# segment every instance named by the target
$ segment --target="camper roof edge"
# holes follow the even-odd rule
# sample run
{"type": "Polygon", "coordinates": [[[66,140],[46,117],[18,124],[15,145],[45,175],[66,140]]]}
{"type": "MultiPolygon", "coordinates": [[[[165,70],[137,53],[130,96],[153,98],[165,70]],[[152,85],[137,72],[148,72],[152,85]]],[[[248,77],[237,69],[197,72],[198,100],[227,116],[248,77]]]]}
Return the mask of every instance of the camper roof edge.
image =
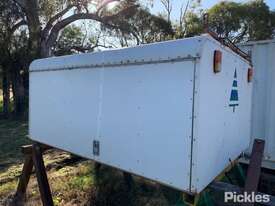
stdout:
{"type": "Polygon", "coordinates": [[[137,63],[148,63],[153,62],[153,63],[165,61],[176,61],[181,60],[196,59],[201,56],[201,47],[204,41],[211,37],[201,36],[194,37],[168,41],[149,44],[132,47],[117,49],[113,49],[104,51],[89,53],[69,55],[65,56],[57,57],[52,57],[43,59],[39,59],[32,62],[30,66],[30,72],[45,70],[43,71],[53,70],[57,70],[69,68],[84,68],[88,66],[99,67],[104,67],[107,65],[115,66],[113,65],[121,65],[137,63]]]}
{"type": "Polygon", "coordinates": [[[211,36],[210,34],[203,34],[199,36],[176,40],[154,43],[132,47],[118,49],[114,49],[103,51],[90,53],[78,54],[34,60],[30,66],[30,72],[36,72],[55,71],[64,70],[85,69],[109,67],[114,67],[130,65],[137,65],[150,64],[174,62],[185,61],[189,60],[193,61],[201,57],[201,49],[205,41],[208,40],[221,46],[228,51],[233,53],[239,56],[246,61],[250,63],[248,60],[239,55],[230,48],[211,36]]]}

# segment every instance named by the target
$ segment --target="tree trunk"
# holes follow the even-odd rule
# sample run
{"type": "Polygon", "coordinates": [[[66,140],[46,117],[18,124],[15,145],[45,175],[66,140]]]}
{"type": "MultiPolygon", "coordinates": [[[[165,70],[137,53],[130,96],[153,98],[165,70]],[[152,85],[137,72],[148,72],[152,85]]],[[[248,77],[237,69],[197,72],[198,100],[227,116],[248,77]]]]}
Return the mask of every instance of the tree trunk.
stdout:
{"type": "MultiPolygon", "coordinates": [[[[29,72],[27,71],[25,71],[22,76],[23,83],[24,93],[24,97],[27,102],[29,95],[29,72]]],[[[26,104],[25,107],[26,105],[28,109],[28,107],[26,104]]],[[[25,103],[27,103],[26,101],[25,103]]]]}
{"type": "Polygon", "coordinates": [[[3,75],[2,83],[3,91],[3,110],[4,118],[8,118],[9,116],[10,110],[9,112],[10,102],[10,87],[8,75],[6,70],[5,72],[4,70],[3,75]]]}
{"type": "Polygon", "coordinates": [[[14,103],[14,113],[17,118],[22,116],[24,113],[24,108],[25,110],[24,103],[24,87],[22,78],[18,69],[15,69],[12,75],[12,88],[14,103]]]}
{"type": "Polygon", "coordinates": [[[39,10],[38,1],[36,0],[25,0],[25,8],[28,25],[29,33],[29,39],[30,39],[28,47],[30,55],[30,60],[32,61],[33,59],[40,58],[41,54],[41,25],[39,17],[39,10]]]}

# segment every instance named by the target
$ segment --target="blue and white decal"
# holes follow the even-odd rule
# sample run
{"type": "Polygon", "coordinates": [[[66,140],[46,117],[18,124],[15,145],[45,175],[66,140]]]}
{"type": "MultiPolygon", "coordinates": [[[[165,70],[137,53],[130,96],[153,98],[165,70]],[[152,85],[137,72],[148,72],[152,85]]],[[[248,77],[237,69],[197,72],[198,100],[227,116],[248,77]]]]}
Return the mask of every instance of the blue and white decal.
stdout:
{"type": "Polygon", "coordinates": [[[231,91],[230,100],[229,106],[233,108],[233,112],[235,112],[235,108],[240,105],[239,104],[238,88],[237,75],[237,71],[235,68],[234,77],[233,83],[231,91]]]}

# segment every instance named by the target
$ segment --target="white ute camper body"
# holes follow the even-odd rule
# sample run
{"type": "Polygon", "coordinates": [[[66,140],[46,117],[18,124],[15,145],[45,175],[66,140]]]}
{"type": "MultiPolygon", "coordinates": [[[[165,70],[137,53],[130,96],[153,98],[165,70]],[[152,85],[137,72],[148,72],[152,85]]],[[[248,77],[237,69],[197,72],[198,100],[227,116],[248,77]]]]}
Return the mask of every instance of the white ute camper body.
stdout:
{"type": "Polygon", "coordinates": [[[250,144],[251,99],[252,83],[248,83],[247,78],[249,63],[231,50],[218,42],[208,35],[203,35],[197,37],[158,43],[123,49],[37,60],[32,63],[30,69],[30,112],[29,117],[30,137],[35,141],[49,145],[96,161],[161,183],[188,193],[197,193],[201,191],[230,164],[230,160],[236,159],[250,144]],[[213,58],[215,50],[220,50],[222,54],[221,72],[213,73],[213,58]]]}

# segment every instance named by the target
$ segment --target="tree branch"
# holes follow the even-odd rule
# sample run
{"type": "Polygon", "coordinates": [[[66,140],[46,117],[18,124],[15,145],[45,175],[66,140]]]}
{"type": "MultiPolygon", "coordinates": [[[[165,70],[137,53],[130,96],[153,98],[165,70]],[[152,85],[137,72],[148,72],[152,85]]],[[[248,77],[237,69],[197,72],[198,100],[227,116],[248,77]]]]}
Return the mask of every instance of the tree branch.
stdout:
{"type": "Polygon", "coordinates": [[[121,10],[122,11],[117,12],[116,14],[103,17],[98,16],[96,13],[80,13],[74,14],[62,20],[54,25],[50,33],[49,37],[46,42],[47,48],[51,48],[54,44],[58,36],[60,30],[61,30],[68,25],[78,20],[82,20],[87,19],[94,20],[100,22],[104,24],[108,24],[109,21],[120,16],[125,14],[131,10],[137,8],[138,6],[139,5],[134,5],[121,10]]]}
{"type": "Polygon", "coordinates": [[[98,13],[109,4],[113,2],[118,2],[121,0],[106,0],[102,2],[97,9],[96,14],[100,14],[98,13]]]}
{"type": "Polygon", "coordinates": [[[58,36],[59,31],[63,29],[65,27],[73,22],[77,21],[78,20],[85,19],[89,19],[99,21],[103,20],[100,17],[93,13],[77,13],[79,14],[74,14],[62,20],[53,26],[53,27],[50,33],[49,38],[48,38],[46,43],[49,48],[53,45],[56,40],[58,36]]]}
{"type": "Polygon", "coordinates": [[[185,7],[184,12],[183,9],[183,5],[182,3],[181,12],[180,21],[181,33],[183,29],[183,23],[185,26],[185,28],[183,32],[183,35],[185,35],[186,31],[186,16],[189,6],[190,0],[188,0],[185,7]]]}
{"type": "Polygon", "coordinates": [[[247,32],[248,30],[248,28],[245,24],[243,31],[235,37],[233,38],[233,42],[234,44],[239,43],[240,43],[240,42],[243,38],[247,32]]]}
{"type": "Polygon", "coordinates": [[[75,6],[76,5],[70,5],[68,6],[63,10],[52,17],[48,22],[42,32],[42,37],[46,38],[46,37],[52,28],[54,23],[55,22],[60,18],[63,16],[75,6]]]}
{"type": "Polygon", "coordinates": [[[26,5],[25,1],[23,0],[12,0],[13,2],[17,4],[23,9],[25,9],[26,5]]]}
{"type": "Polygon", "coordinates": [[[110,48],[102,44],[96,43],[98,44],[96,44],[93,46],[85,46],[87,47],[83,46],[72,46],[67,49],[72,50],[74,50],[79,52],[84,53],[88,51],[92,51],[96,48],[99,47],[106,48],[110,48]]]}
{"type": "Polygon", "coordinates": [[[24,20],[23,20],[19,22],[14,25],[10,30],[10,34],[12,34],[20,27],[24,25],[27,25],[27,22],[24,20]]]}

